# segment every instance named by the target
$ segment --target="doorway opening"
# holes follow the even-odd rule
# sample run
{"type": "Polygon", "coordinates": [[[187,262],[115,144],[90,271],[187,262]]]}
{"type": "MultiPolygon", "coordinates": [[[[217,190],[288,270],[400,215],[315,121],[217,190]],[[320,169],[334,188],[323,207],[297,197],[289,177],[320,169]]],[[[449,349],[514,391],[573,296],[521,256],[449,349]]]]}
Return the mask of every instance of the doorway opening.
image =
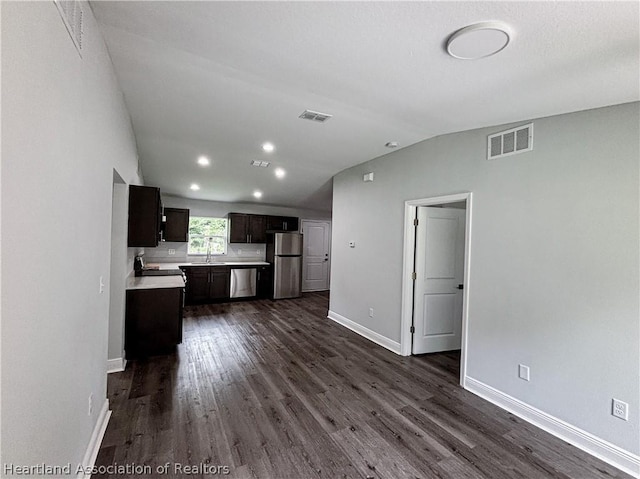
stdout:
{"type": "Polygon", "coordinates": [[[124,350],[125,289],[126,278],[128,273],[127,230],[128,206],[128,186],[114,168],[112,184],[112,203],[111,246],[109,296],[109,325],[107,371],[112,372],[124,371],[126,365],[124,350]]]}
{"type": "Polygon", "coordinates": [[[466,372],[466,362],[470,260],[472,195],[468,192],[458,194],[405,201],[405,227],[401,337],[401,354],[407,356],[414,354],[436,353],[440,352],[452,358],[460,358],[460,384],[464,387],[466,372]]]}

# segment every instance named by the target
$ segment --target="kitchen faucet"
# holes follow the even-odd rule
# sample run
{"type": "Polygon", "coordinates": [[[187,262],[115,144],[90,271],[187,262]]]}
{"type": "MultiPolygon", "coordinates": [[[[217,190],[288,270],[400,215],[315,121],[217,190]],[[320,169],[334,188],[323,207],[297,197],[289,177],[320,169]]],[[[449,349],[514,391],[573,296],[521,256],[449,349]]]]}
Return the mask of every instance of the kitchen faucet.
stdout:
{"type": "Polygon", "coordinates": [[[206,260],[205,260],[207,264],[211,262],[211,242],[212,238],[207,238],[207,245],[206,256],[206,260]]]}

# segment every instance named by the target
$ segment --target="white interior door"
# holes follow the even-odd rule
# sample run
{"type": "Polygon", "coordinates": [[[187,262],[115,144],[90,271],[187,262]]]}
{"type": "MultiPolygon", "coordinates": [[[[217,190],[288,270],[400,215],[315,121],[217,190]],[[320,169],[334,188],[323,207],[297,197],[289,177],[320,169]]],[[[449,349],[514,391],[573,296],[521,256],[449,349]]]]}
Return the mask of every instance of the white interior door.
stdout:
{"type": "Polygon", "coordinates": [[[330,222],[303,220],[301,229],[304,236],[303,244],[302,291],[323,291],[329,289],[330,244],[330,222]]]}
{"type": "Polygon", "coordinates": [[[414,317],[413,354],[419,354],[460,349],[461,345],[462,311],[462,290],[457,287],[462,284],[464,275],[465,210],[452,208],[418,207],[418,223],[416,233],[416,254],[415,258],[416,276],[414,288],[414,317]]]}

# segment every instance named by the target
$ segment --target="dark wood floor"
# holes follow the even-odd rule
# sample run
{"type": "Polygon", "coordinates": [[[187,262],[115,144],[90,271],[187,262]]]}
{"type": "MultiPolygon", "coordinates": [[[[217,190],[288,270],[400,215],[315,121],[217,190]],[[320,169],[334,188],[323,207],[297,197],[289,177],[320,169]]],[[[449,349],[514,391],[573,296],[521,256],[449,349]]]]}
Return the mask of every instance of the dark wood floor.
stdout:
{"type": "MultiPolygon", "coordinates": [[[[150,465],[153,471],[168,462],[176,477],[174,463],[199,467],[204,474],[191,474],[187,477],[213,477],[214,466],[227,466],[231,477],[252,478],[494,478],[577,478],[630,477],[458,387],[459,356],[455,353],[408,357],[399,357],[327,319],[328,295],[313,292],[295,300],[239,302],[186,308],[183,343],[174,355],[129,363],[125,372],[109,375],[108,394],[113,412],[96,465],[150,465]]],[[[161,477],[118,474],[93,477],[161,477]]]]}

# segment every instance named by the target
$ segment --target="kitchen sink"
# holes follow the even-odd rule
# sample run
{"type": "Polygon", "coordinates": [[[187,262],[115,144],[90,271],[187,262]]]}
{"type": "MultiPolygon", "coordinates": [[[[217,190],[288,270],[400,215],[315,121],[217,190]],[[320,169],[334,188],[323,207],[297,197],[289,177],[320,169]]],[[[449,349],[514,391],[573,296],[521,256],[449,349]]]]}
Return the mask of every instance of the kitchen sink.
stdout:
{"type": "Polygon", "coordinates": [[[199,262],[195,263],[186,263],[185,266],[208,266],[225,265],[228,263],[224,262],[216,262],[208,263],[202,262],[199,262]]]}

